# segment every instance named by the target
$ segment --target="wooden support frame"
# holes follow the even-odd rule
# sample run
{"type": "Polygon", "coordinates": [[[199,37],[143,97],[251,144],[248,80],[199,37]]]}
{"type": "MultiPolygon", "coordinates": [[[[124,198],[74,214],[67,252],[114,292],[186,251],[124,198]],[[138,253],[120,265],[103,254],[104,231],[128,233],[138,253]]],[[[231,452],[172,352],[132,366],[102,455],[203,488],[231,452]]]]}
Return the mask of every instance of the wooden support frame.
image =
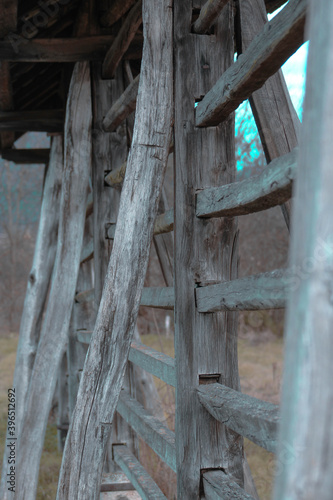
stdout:
{"type": "Polygon", "coordinates": [[[127,116],[135,110],[139,86],[140,76],[139,74],[129,85],[107,113],[103,121],[103,128],[105,132],[113,132],[122,122],[127,116]]]}
{"type": "Polygon", "coordinates": [[[0,154],[3,159],[17,163],[22,164],[45,164],[49,162],[50,156],[50,149],[45,148],[35,149],[13,149],[7,148],[9,149],[4,149],[0,150],[0,154]]]}
{"type": "Polygon", "coordinates": [[[254,498],[250,495],[233,480],[232,476],[228,476],[224,471],[220,470],[211,470],[203,473],[203,487],[206,500],[231,500],[254,500],[254,498]]]}
{"type": "Polygon", "coordinates": [[[159,378],[166,383],[174,387],[175,387],[175,359],[149,347],[138,341],[133,341],[131,344],[131,348],[129,354],[129,361],[139,366],[146,371],[159,378]]]}
{"type": "Polygon", "coordinates": [[[228,2],[230,0],[208,0],[202,7],[198,18],[193,25],[193,32],[198,34],[202,34],[206,33],[218,17],[222,10],[228,2]]]}
{"type": "Polygon", "coordinates": [[[62,110],[39,110],[35,111],[0,111],[0,131],[31,131],[54,132],[60,132],[63,130],[64,120],[64,114],[62,110]]]}
{"type": "Polygon", "coordinates": [[[238,237],[236,220],[231,218],[204,220],[195,217],[195,192],[204,186],[221,185],[231,182],[235,175],[234,152],[234,123],[232,115],[224,124],[206,130],[196,127],[194,115],[195,100],[206,94],[219,77],[233,62],[233,17],[231,4],[226,5],[216,23],[214,37],[191,34],[192,0],[174,0],[174,13],[175,113],[174,137],[175,145],[175,303],[176,396],[177,413],[176,417],[177,477],[177,496],[183,500],[200,498],[200,469],[222,467],[243,483],[243,462],[242,439],[210,416],[201,405],[196,392],[200,374],[220,374],[222,380],[235,389],[239,389],[237,350],[237,317],[235,313],[202,315],[197,309],[194,292],[197,282],[237,278],[237,245],[238,237]],[[184,78],[184,73],[189,72],[196,68],[196,78],[184,78]],[[232,442],[233,454],[227,451],[232,442]],[[200,59],[199,54],[204,54],[204,60],[200,59]],[[223,169],[216,166],[225,165],[223,169]]]}

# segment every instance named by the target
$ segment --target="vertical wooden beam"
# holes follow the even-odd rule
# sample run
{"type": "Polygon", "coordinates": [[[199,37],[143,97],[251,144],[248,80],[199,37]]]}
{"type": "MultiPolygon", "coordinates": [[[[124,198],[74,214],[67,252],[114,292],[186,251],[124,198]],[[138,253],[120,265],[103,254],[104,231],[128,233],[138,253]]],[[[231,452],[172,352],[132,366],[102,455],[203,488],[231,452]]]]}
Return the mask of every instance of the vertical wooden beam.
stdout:
{"type": "Polygon", "coordinates": [[[57,434],[58,450],[63,451],[67,434],[68,428],[67,428],[69,421],[69,410],[68,387],[68,376],[67,369],[68,369],[66,352],[64,352],[59,368],[58,374],[57,387],[58,398],[57,421],[57,434]]]}
{"type": "Polygon", "coordinates": [[[172,16],[171,1],[143,0],[144,43],[137,111],[133,140],[123,187],[114,243],[100,306],[82,377],[72,423],[67,440],[60,476],[57,500],[72,498],[82,500],[88,497],[92,500],[99,499],[102,464],[113,418],[123,381],[128,355],[136,320],[149,257],[149,252],[168,155],[172,125],[172,89],[173,85],[172,64],[172,16]]]}
{"type": "MultiPolygon", "coordinates": [[[[263,87],[253,93],[249,100],[256,123],[263,147],[267,163],[271,162],[275,158],[292,151],[298,144],[298,134],[300,126],[300,122],[291,100],[281,68],[278,72],[267,80],[263,87]]],[[[263,29],[264,25],[268,22],[265,4],[265,0],[239,0],[238,9],[239,9],[238,26],[238,52],[241,53],[245,51],[258,33],[263,29]]],[[[288,202],[281,206],[288,228],[290,224],[290,215],[291,203],[288,202]]]]}
{"type": "MultiPolygon", "coordinates": [[[[39,224],[32,266],[29,276],[25,300],[21,320],[15,367],[13,386],[16,392],[16,422],[17,430],[21,427],[26,400],[38,343],[44,309],[56,253],[61,191],[61,181],[63,169],[63,149],[61,137],[55,137],[52,142],[49,167],[45,179],[39,224]]],[[[6,451],[4,456],[0,494],[0,498],[6,498],[7,491],[6,476],[8,466],[6,451]]]]}
{"type": "Polygon", "coordinates": [[[85,63],[77,63],[74,69],[67,103],[65,133],[65,164],[62,182],[63,187],[60,211],[60,223],[55,266],[46,316],[44,320],[30,384],[22,425],[19,431],[17,467],[17,480],[15,500],[34,500],[37,486],[39,464],[49,412],[56,383],[57,372],[66,343],[79,267],[83,235],[91,158],[91,123],[92,119],[90,78],[89,65],[85,63]]]}
{"type": "Polygon", "coordinates": [[[195,99],[201,99],[233,61],[233,14],[231,5],[226,5],[216,24],[214,36],[191,34],[192,0],[174,0],[175,121],[175,340],[177,381],[176,422],[177,482],[178,498],[192,500],[200,498],[200,469],[222,468],[239,482],[243,483],[242,438],[213,419],[200,404],[195,390],[199,383],[207,383],[212,379],[238,390],[239,384],[237,349],[237,315],[231,312],[224,314],[199,314],[196,308],[194,289],[212,280],[229,280],[237,277],[237,246],[238,236],[236,219],[224,218],[205,221],[197,219],[195,213],[195,192],[205,186],[215,186],[232,182],[235,177],[234,115],[230,116],[223,124],[205,129],[196,128],[194,118],[195,99]]]}
{"type": "Polygon", "coordinates": [[[304,498],[331,499],[333,488],[333,429],[332,425],[333,377],[333,339],[332,335],[333,313],[332,287],[333,251],[333,200],[332,196],[333,118],[332,110],[333,100],[333,60],[331,50],[333,42],[333,3],[325,0],[309,0],[308,34],[310,39],[304,112],[293,210],[290,261],[290,297],[287,310],[286,329],[286,343],[281,422],[275,491],[274,499],[287,498],[293,500],[304,498]]]}

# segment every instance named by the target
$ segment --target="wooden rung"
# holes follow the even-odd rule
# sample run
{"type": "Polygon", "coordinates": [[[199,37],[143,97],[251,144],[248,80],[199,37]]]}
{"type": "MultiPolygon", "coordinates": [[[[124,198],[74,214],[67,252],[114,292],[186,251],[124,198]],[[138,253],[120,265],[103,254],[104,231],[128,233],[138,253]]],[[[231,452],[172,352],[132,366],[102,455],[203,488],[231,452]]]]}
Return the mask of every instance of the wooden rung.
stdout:
{"type": "Polygon", "coordinates": [[[196,213],[197,217],[211,217],[238,216],[260,211],[284,203],[291,198],[293,182],[296,174],[298,147],[291,152],[272,161],[260,174],[245,180],[219,187],[209,188],[204,189],[198,192],[196,198],[196,213]]]}
{"type": "Polygon", "coordinates": [[[225,424],[231,429],[271,452],[276,452],[277,438],[277,430],[279,423],[279,406],[247,395],[217,383],[212,384],[200,385],[197,390],[200,401],[210,414],[217,420],[225,424]]]}
{"type": "Polygon", "coordinates": [[[193,32],[200,34],[206,33],[209,29],[212,26],[224,7],[228,2],[230,0],[208,0],[202,7],[198,18],[193,25],[193,32]]]}
{"type": "Polygon", "coordinates": [[[1,156],[5,160],[10,161],[21,164],[45,164],[49,162],[50,149],[45,148],[35,149],[11,149],[7,148],[9,149],[4,149],[0,151],[1,156]]]}
{"type": "Polygon", "coordinates": [[[246,51],[238,59],[222,76],[197,106],[195,111],[196,117],[196,127],[216,126],[224,120],[246,99],[256,90],[260,88],[270,76],[274,74],[284,63],[304,42],[304,29],[306,14],[307,0],[290,0],[286,7],[270,21],[252,42],[246,51]]]}
{"type": "Polygon", "coordinates": [[[94,300],[94,289],[90,289],[79,293],[75,295],[75,302],[80,303],[85,303],[90,302],[94,300]]]}
{"type": "MultiPolygon", "coordinates": [[[[167,233],[173,231],[174,221],[174,211],[175,210],[171,209],[166,212],[156,217],[154,229],[154,235],[162,234],[167,233]]],[[[116,223],[108,223],[107,227],[106,234],[107,239],[114,239],[116,227],[116,223]]]]}
{"type": "Polygon", "coordinates": [[[109,132],[113,132],[121,123],[127,116],[135,110],[139,84],[140,75],[138,75],[129,85],[121,96],[114,104],[108,112],[105,117],[102,123],[104,131],[109,132]]]}
{"type": "Polygon", "coordinates": [[[82,250],[80,260],[80,264],[82,264],[92,259],[93,257],[94,251],[93,240],[91,240],[87,245],[82,248],[82,250]]]}
{"type": "Polygon", "coordinates": [[[53,132],[63,131],[64,123],[64,112],[61,110],[48,110],[20,111],[14,110],[16,111],[0,111],[0,131],[30,131],[53,132]]]}
{"type": "Polygon", "coordinates": [[[288,280],[286,270],[280,269],[274,271],[259,274],[243,278],[202,287],[196,288],[196,302],[198,311],[204,313],[211,312],[237,310],[255,310],[284,308],[286,301],[288,280]]]}
{"type": "Polygon", "coordinates": [[[145,469],[127,447],[126,445],[113,445],[113,455],[115,461],[123,471],[134,486],[137,492],[139,493],[143,500],[166,500],[166,498],[153,480],[149,475],[145,469]]]}
{"type": "Polygon", "coordinates": [[[129,353],[129,360],[133,363],[139,366],[146,371],[157,377],[166,383],[174,387],[175,387],[175,359],[147,346],[142,343],[137,341],[133,341],[129,353]]]}
{"type": "Polygon", "coordinates": [[[170,430],[158,419],[145,410],[136,400],[132,398],[122,389],[117,406],[117,411],[132,428],[153,450],[174,472],[176,470],[175,434],[170,430]]]}
{"type": "Polygon", "coordinates": [[[233,479],[227,475],[221,470],[211,470],[203,473],[203,484],[205,496],[205,500],[255,500],[252,496],[246,493],[244,489],[239,486],[233,479]]]}
{"type": "Polygon", "coordinates": [[[140,305],[149,307],[158,308],[169,310],[173,310],[174,308],[175,297],[174,296],[174,287],[146,287],[143,288],[140,305]]]}
{"type": "Polygon", "coordinates": [[[132,483],[128,479],[128,477],[123,473],[119,472],[117,473],[104,473],[102,477],[102,481],[100,490],[101,492],[122,491],[129,491],[135,489],[132,483]]]}

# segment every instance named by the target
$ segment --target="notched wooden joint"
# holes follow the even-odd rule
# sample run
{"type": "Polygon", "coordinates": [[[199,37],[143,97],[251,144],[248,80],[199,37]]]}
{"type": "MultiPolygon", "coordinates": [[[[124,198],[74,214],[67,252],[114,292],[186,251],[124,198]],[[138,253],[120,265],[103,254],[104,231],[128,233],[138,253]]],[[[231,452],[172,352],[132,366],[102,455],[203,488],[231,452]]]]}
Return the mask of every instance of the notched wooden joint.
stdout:
{"type": "Polygon", "coordinates": [[[214,374],[199,374],[199,385],[206,385],[216,383],[220,383],[221,375],[222,374],[216,373],[214,374]]]}

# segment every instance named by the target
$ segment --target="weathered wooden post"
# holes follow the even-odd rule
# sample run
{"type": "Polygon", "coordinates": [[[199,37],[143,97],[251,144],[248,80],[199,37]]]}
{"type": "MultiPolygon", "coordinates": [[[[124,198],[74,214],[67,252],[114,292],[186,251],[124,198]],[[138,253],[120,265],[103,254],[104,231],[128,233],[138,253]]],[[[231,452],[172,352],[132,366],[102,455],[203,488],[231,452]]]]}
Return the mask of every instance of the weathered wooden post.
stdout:
{"type": "Polygon", "coordinates": [[[144,46],[133,140],[123,187],[113,248],[96,324],[87,357],[72,422],[67,439],[61,471],[57,498],[99,499],[102,466],[111,423],[119,397],[138,311],[142,289],[146,272],[155,219],[167,161],[171,135],[172,115],[172,17],[171,2],[161,2],[157,0],[145,0],[143,6],[144,46]]]}
{"type": "MultiPolygon", "coordinates": [[[[20,430],[27,398],[28,390],[37,349],[43,313],[56,253],[60,198],[61,194],[61,180],[63,169],[63,154],[62,137],[58,136],[53,138],[49,165],[45,181],[40,217],[33,262],[29,277],[21,321],[13,384],[16,397],[16,434],[20,430]]],[[[4,456],[0,494],[2,498],[6,498],[7,490],[5,482],[8,465],[6,452],[4,456]]]]}
{"type": "Polygon", "coordinates": [[[47,311],[42,327],[40,340],[30,384],[22,425],[19,430],[17,472],[17,487],[15,500],[34,500],[36,492],[39,464],[50,407],[56,383],[57,371],[67,342],[69,325],[79,268],[84,226],[89,174],[91,163],[91,123],[92,119],[90,78],[89,65],[85,63],[77,63],[74,69],[68,100],[65,129],[65,164],[62,182],[62,192],[60,214],[60,221],[56,259],[47,311]]]}
{"type": "Polygon", "coordinates": [[[332,160],[333,154],[333,113],[333,88],[332,84],[333,68],[332,48],[333,40],[333,3],[326,0],[310,0],[309,7],[308,34],[310,39],[303,125],[298,163],[298,172],[295,189],[291,244],[289,281],[290,291],[286,323],[286,343],[281,426],[274,498],[331,500],[333,488],[332,466],[333,462],[333,429],[332,425],[333,377],[333,338],[332,334],[333,314],[332,296],[333,284],[333,200],[332,196],[333,180],[332,160]]]}

